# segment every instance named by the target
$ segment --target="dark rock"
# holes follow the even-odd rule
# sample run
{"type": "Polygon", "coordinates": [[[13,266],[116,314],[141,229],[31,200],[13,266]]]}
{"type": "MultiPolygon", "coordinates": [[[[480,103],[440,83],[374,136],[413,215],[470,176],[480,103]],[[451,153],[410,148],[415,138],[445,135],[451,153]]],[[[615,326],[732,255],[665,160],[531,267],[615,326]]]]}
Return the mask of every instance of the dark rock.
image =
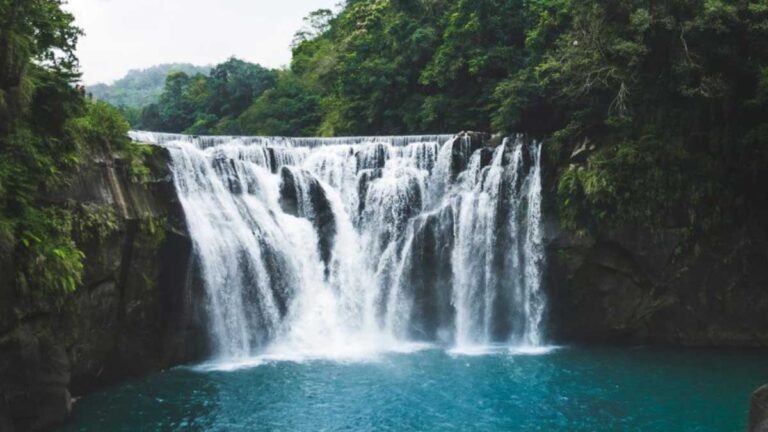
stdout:
{"type": "Polygon", "coordinates": [[[451,145],[451,176],[452,182],[463,171],[467,168],[471,155],[477,150],[486,145],[489,140],[489,135],[475,132],[462,132],[453,138],[451,145]]]}
{"type": "Polygon", "coordinates": [[[739,240],[751,235],[754,240],[762,235],[746,227],[744,232],[731,233],[717,242],[703,245],[698,252],[675,253],[678,241],[673,232],[661,235],[627,227],[624,231],[608,233],[598,239],[573,237],[565,232],[549,242],[548,249],[548,270],[545,275],[549,302],[550,332],[559,341],[597,341],[601,342],[723,347],[763,347],[768,345],[768,299],[763,293],[768,283],[768,262],[762,241],[746,244],[739,240]]]}
{"type": "Polygon", "coordinates": [[[13,423],[15,430],[28,431],[47,430],[66,421],[71,411],[71,399],[67,387],[70,381],[70,363],[66,352],[60,344],[48,337],[36,336],[25,328],[3,338],[0,344],[0,391],[7,415],[6,423],[13,423]]]}
{"type": "Polygon", "coordinates": [[[283,211],[288,214],[295,216],[300,217],[299,210],[299,206],[300,192],[297,188],[296,179],[292,171],[288,167],[283,167],[280,172],[281,176],[280,189],[280,204],[283,211]]]}
{"type": "Polygon", "coordinates": [[[409,265],[403,273],[408,282],[406,286],[413,297],[413,304],[410,334],[411,338],[431,341],[438,340],[447,343],[452,342],[446,339],[452,325],[455,312],[451,303],[450,292],[443,288],[452,284],[451,257],[454,243],[453,232],[453,208],[449,204],[436,212],[418,217],[414,222],[414,236],[411,246],[409,265]]]}
{"type": "Polygon", "coordinates": [[[582,236],[559,225],[557,186],[558,174],[570,164],[587,162],[595,145],[586,140],[579,144],[571,159],[550,161],[551,152],[542,151],[543,207],[547,261],[544,285],[548,298],[547,328],[552,338],[561,343],[588,342],[713,347],[768,347],[768,297],[765,293],[768,286],[768,232],[761,220],[725,232],[697,233],[695,246],[686,241],[691,238],[685,224],[674,221],[653,232],[631,223],[616,224],[619,228],[599,230],[596,234],[582,236]]]}
{"type": "Polygon", "coordinates": [[[14,428],[7,403],[4,399],[0,399],[0,432],[14,432],[15,428],[14,428]]]}
{"type": "Polygon", "coordinates": [[[485,167],[490,165],[492,161],[494,153],[494,148],[485,147],[480,149],[481,153],[480,154],[480,167],[481,169],[485,167]]]}
{"type": "Polygon", "coordinates": [[[495,147],[502,144],[504,142],[505,136],[501,134],[493,134],[490,138],[487,145],[492,146],[490,147],[495,147]]]}
{"type": "Polygon", "coordinates": [[[368,169],[381,169],[385,166],[388,155],[388,149],[386,145],[382,144],[373,144],[362,149],[355,154],[356,160],[357,172],[368,169]]]}
{"type": "Polygon", "coordinates": [[[750,406],[749,417],[748,432],[768,432],[768,383],[755,391],[752,395],[750,406]]]}
{"type": "Polygon", "coordinates": [[[357,187],[358,201],[358,215],[362,215],[365,209],[366,199],[370,184],[375,180],[381,178],[384,170],[376,168],[378,169],[367,169],[363,170],[358,173],[358,183],[357,187]]]}
{"type": "Polygon", "coordinates": [[[278,163],[277,161],[275,149],[271,147],[267,147],[267,151],[268,159],[270,170],[273,174],[276,174],[278,169],[278,163]]]}
{"type": "Polygon", "coordinates": [[[13,270],[14,266],[12,250],[2,250],[2,241],[0,241],[0,335],[8,332],[17,324],[17,318],[14,309],[15,300],[13,290],[11,288],[14,284],[13,276],[15,273],[13,270]]]}
{"type": "Polygon", "coordinates": [[[311,221],[318,235],[320,257],[325,265],[326,278],[329,274],[333,247],[336,234],[336,222],[331,204],[321,184],[311,173],[307,171],[283,167],[280,171],[281,178],[280,193],[280,204],[284,212],[299,217],[305,218],[311,221]]]}
{"type": "MultiPolygon", "coordinates": [[[[71,409],[70,392],[80,395],[105,385],[181,363],[199,359],[206,354],[206,330],[201,306],[202,287],[195,281],[191,258],[192,243],[187,233],[184,215],[175,190],[168,164],[170,157],[166,149],[155,148],[147,162],[151,175],[145,184],[132,181],[125,161],[96,153],[93,162],[83,166],[78,175],[66,190],[56,191],[48,198],[52,203],[74,202],[89,212],[112,213],[115,227],[104,235],[77,232],[74,239],[85,254],[83,284],[59,306],[18,294],[4,267],[0,277],[0,430],[7,430],[10,423],[15,430],[46,430],[66,420],[71,409]]],[[[7,263],[0,252],[0,263],[5,267],[7,263]]]]}
{"type": "Polygon", "coordinates": [[[9,404],[15,429],[19,431],[47,431],[66,422],[72,412],[72,403],[70,394],[66,387],[47,387],[38,389],[31,389],[13,398],[9,404]]]}

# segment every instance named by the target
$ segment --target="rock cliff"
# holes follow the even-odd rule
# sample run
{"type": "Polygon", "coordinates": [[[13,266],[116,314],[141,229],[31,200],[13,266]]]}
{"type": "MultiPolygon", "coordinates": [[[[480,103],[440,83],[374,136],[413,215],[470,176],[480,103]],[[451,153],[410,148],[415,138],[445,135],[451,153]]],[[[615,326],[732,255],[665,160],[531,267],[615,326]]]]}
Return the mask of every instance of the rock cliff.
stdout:
{"type": "MultiPolygon", "coordinates": [[[[78,205],[94,224],[83,226],[77,236],[77,244],[85,254],[85,272],[82,285],[60,305],[16,293],[7,270],[0,272],[0,423],[0,431],[46,430],[66,419],[70,413],[73,397],[110,383],[199,358],[206,351],[203,315],[198,308],[205,302],[195,300],[201,293],[192,275],[192,243],[187,235],[184,219],[168,167],[168,154],[163,148],[153,148],[146,159],[150,175],[141,182],[132,179],[126,162],[108,155],[97,155],[84,166],[70,186],[49,198],[64,205],[78,205]]],[[[6,262],[2,269],[13,268],[6,262]]]]}
{"type": "MultiPolygon", "coordinates": [[[[601,230],[599,234],[580,236],[563,228],[558,220],[556,206],[556,163],[549,162],[544,194],[547,201],[547,266],[545,286],[548,290],[548,316],[550,337],[560,342],[585,342],[707,347],[768,347],[768,232],[761,222],[746,223],[736,229],[709,234],[691,233],[681,226],[672,225],[653,232],[638,226],[619,224],[618,228],[601,230]]],[[[588,159],[589,143],[575,149],[568,164],[584,164],[588,159]]]]}

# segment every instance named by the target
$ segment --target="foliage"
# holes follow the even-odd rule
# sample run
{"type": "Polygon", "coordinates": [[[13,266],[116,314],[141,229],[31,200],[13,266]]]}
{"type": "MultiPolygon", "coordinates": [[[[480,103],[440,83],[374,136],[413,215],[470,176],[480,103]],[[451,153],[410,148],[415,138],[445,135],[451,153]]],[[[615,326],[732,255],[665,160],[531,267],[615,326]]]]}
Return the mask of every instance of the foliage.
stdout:
{"type": "Polygon", "coordinates": [[[258,65],[251,64],[235,58],[231,58],[226,62],[216,66],[211,70],[210,78],[207,82],[209,90],[205,100],[207,107],[206,111],[220,118],[235,117],[249,107],[253,100],[266,90],[274,86],[276,79],[275,73],[258,65]]]}
{"type": "MultiPolygon", "coordinates": [[[[763,0],[671,0],[667,2],[558,0],[347,0],[337,14],[324,9],[312,13],[295,37],[290,69],[274,71],[233,58],[212,68],[210,74],[179,68],[152,71],[154,102],[140,108],[125,105],[119,109],[135,128],[200,134],[332,135],[422,133],[473,129],[524,133],[546,140],[546,155],[557,169],[554,174],[561,221],[582,233],[596,233],[629,224],[657,230],[676,228],[694,239],[747,223],[760,224],[768,215],[768,86],[768,7],[763,0]],[[589,146],[576,158],[573,150],[588,141],[589,146]]],[[[16,266],[20,288],[63,293],[77,283],[81,258],[71,237],[72,213],[48,203],[51,193],[61,187],[89,154],[108,151],[125,154],[135,180],[145,181],[149,173],[142,162],[152,149],[129,144],[125,138],[126,122],[106,104],[87,102],[70,87],[77,74],[74,49],[79,33],[58,0],[0,1],[0,253],[22,257],[16,266]]]]}
{"type": "Polygon", "coordinates": [[[582,232],[597,232],[632,222],[655,230],[665,227],[688,227],[701,235],[748,219],[755,220],[767,216],[768,199],[761,186],[768,182],[768,8],[762,0],[672,0],[668,2],[556,0],[347,0],[337,14],[321,9],[310,14],[295,39],[290,70],[258,74],[255,65],[237,79],[224,79],[248,68],[236,59],[215,69],[210,79],[169,75],[161,104],[146,107],[141,117],[148,129],[202,133],[308,135],[392,134],[455,131],[468,129],[526,133],[547,140],[547,155],[557,167],[558,201],[563,223],[582,232]],[[593,147],[587,158],[571,163],[570,153],[587,139],[593,147]]]}
{"type": "Polygon", "coordinates": [[[61,200],[61,193],[76,174],[81,164],[90,162],[89,157],[128,151],[127,124],[116,109],[105,103],[92,103],[73,88],[73,81],[79,76],[74,51],[80,30],[73,26],[73,17],[61,9],[62,2],[58,0],[0,0],[0,148],[0,261],[12,267],[1,270],[13,275],[14,287],[0,286],[2,290],[14,289],[17,295],[58,304],[81,283],[84,256],[75,240],[77,211],[61,200]]]}
{"type": "Polygon", "coordinates": [[[61,9],[62,0],[31,0],[27,1],[1,0],[0,7],[0,63],[3,67],[0,76],[0,87],[5,92],[20,84],[30,60],[53,71],[62,76],[71,78],[77,63],[74,51],[78,38],[82,33],[79,29],[73,26],[74,17],[61,9]]]}
{"type": "Polygon", "coordinates": [[[149,159],[154,157],[158,149],[157,147],[144,144],[140,144],[131,142],[124,149],[123,154],[128,162],[128,172],[132,182],[146,185],[150,180],[151,172],[147,164],[149,159]]]}
{"type": "Polygon", "coordinates": [[[283,71],[279,75],[277,87],[264,92],[239,118],[242,133],[247,134],[273,136],[312,135],[320,118],[320,99],[319,95],[312,93],[302,81],[289,71],[283,71]]]}
{"type": "Polygon", "coordinates": [[[72,220],[69,212],[53,208],[47,208],[37,211],[31,211],[26,214],[27,219],[21,226],[16,259],[19,263],[17,267],[17,288],[22,295],[40,298],[60,299],[65,294],[73,292],[81,281],[84,254],[80,251],[71,236],[72,220]]]}
{"type": "Polygon", "coordinates": [[[193,76],[198,74],[207,75],[210,70],[210,66],[195,66],[184,62],[158,65],[145,69],[129,71],[124,77],[111,84],[96,84],[88,87],[88,91],[93,95],[94,99],[105,101],[127,112],[131,112],[140,108],[158,101],[162,93],[166,77],[173,72],[183,72],[189,76],[193,76]]]}
{"type": "Polygon", "coordinates": [[[237,119],[253,102],[267,90],[275,86],[277,78],[275,72],[235,58],[231,58],[225,62],[214,67],[208,76],[198,74],[191,76],[183,72],[172,72],[166,76],[164,88],[157,103],[144,107],[138,119],[134,118],[134,124],[136,128],[167,132],[183,132],[195,134],[236,134],[242,132],[237,119]]]}
{"type": "Polygon", "coordinates": [[[130,142],[127,136],[129,126],[127,122],[117,109],[104,102],[89,102],[85,104],[83,116],[72,118],[69,124],[69,133],[83,149],[92,152],[100,150],[110,153],[125,150],[130,142]]]}
{"type": "Polygon", "coordinates": [[[312,37],[300,37],[293,53],[292,72],[320,98],[321,116],[317,131],[323,134],[415,133],[472,129],[527,133],[547,140],[547,156],[561,169],[557,178],[562,221],[581,232],[596,232],[632,222],[655,230],[665,227],[690,227],[700,235],[748,220],[765,218],[768,201],[761,185],[768,184],[768,7],[761,1],[683,0],[650,3],[637,0],[593,2],[578,0],[436,0],[415,2],[380,0],[348,1],[336,16],[324,19],[312,37]],[[572,164],[568,159],[572,150],[587,139],[595,147],[587,159],[572,164]]]}
{"type": "Polygon", "coordinates": [[[0,252],[14,255],[14,269],[8,269],[15,275],[16,287],[21,293],[38,292],[60,293],[72,291],[79,281],[82,256],[69,236],[68,229],[70,221],[67,214],[39,203],[46,192],[64,180],[67,172],[75,167],[78,160],[75,144],[66,139],[68,119],[81,111],[83,102],[67,84],[75,75],[76,59],[73,52],[80,31],[72,26],[73,17],[60,9],[61,2],[53,0],[32,0],[23,2],[4,0],[0,2],[0,128],[0,240],[0,252]]]}
{"type": "Polygon", "coordinates": [[[114,208],[110,206],[105,207],[91,204],[76,206],[71,209],[73,214],[73,228],[77,238],[84,241],[101,241],[119,229],[118,219],[114,208]]]}
{"type": "MultiPolygon", "coordinates": [[[[590,136],[598,147],[585,167],[571,168],[560,178],[560,198],[564,221],[597,231],[629,222],[654,227],[693,227],[700,235],[764,216],[766,199],[759,185],[766,183],[766,113],[765,101],[754,100],[768,56],[766,17],[768,8],[749,1],[724,2],[708,1],[672,1],[649,5],[640,1],[591,3],[573,1],[566,10],[570,18],[532,70],[535,84],[544,99],[551,100],[555,119],[549,130],[566,131],[571,143],[590,136]],[[578,188],[584,199],[574,199],[573,190],[578,188]]],[[[525,121],[510,126],[525,127],[525,121]]]]}

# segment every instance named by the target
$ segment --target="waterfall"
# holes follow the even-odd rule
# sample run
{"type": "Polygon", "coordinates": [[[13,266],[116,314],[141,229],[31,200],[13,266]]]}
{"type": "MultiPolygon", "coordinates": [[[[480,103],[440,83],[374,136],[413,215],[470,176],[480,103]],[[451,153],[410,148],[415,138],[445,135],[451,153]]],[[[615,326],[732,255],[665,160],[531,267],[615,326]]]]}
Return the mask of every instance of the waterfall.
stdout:
{"type": "Polygon", "coordinates": [[[540,286],[544,261],[541,221],[541,144],[515,136],[492,148],[471,134],[422,136],[326,138],[245,137],[201,137],[133,131],[133,140],[166,147],[171,155],[171,170],[193,242],[196,264],[206,292],[211,338],[216,356],[227,359],[245,358],[262,353],[292,353],[298,356],[331,355],[393,349],[403,343],[422,342],[462,347],[504,346],[536,346],[543,343],[542,318],[546,303],[540,286]]]}

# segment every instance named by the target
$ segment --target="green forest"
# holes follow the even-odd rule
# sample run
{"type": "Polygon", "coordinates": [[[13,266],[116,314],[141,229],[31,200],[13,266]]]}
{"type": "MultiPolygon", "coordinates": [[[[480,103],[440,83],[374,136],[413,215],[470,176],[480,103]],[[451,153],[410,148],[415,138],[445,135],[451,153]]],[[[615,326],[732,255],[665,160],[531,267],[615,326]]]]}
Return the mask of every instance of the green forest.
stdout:
{"type": "Polygon", "coordinates": [[[201,74],[207,74],[211,68],[206,66],[196,66],[185,63],[170,63],[158,65],[148,68],[131,70],[122,78],[111,84],[98,84],[88,86],[88,91],[93,98],[107,102],[115,106],[133,108],[140,108],[157,101],[163,90],[166,78],[171,72],[183,72],[190,75],[201,74]]]}
{"type": "Polygon", "coordinates": [[[349,0],[338,14],[318,9],[306,18],[306,27],[296,35],[290,69],[274,71],[233,59],[212,69],[210,76],[171,73],[159,102],[145,107],[133,125],[141,129],[198,134],[316,135],[325,136],[426,133],[474,130],[501,133],[517,132],[547,140],[547,153],[556,166],[565,166],[574,147],[589,149],[589,163],[563,169],[558,178],[560,217],[565,224],[582,232],[597,232],[630,222],[654,228],[679,227],[690,237],[765,217],[766,197],[763,187],[768,181],[768,5],[765,1],[673,0],[668,2],[549,0],[422,0],[349,0]]]}
{"type": "Polygon", "coordinates": [[[71,290],[77,283],[83,257],[71,239],[72,211],[49,205],[46,196],[59,187],[97,145],[130,155],[136,152],[125,136],[129,124],[138,129],[195,134],[326,136],[457,132],[463,130],[524,134],[545,141],[546,156],[556,169],[557,205],[562,224],[582,233],[596,233],[629,223],[652,229],[681,228],[691,239],[766,219],[768,173],[768,4],[763,0],[671,0],[667,2],[555,0],[347,0],[338,12],[319,10],[309,15],[294,41],[290,67],[274,70],[232,58],[207,72],[175,70],[167,75],[161,95],[149,105],[92,103],[74,88],[79,76],[75,47],[81,33],[59,0],[0,1],[0,244],[0,254],[14,254],[20,282],[61,291],[71,290]],[[571,155],[580,146],[588,157],[575,163],[571,155]]]}

